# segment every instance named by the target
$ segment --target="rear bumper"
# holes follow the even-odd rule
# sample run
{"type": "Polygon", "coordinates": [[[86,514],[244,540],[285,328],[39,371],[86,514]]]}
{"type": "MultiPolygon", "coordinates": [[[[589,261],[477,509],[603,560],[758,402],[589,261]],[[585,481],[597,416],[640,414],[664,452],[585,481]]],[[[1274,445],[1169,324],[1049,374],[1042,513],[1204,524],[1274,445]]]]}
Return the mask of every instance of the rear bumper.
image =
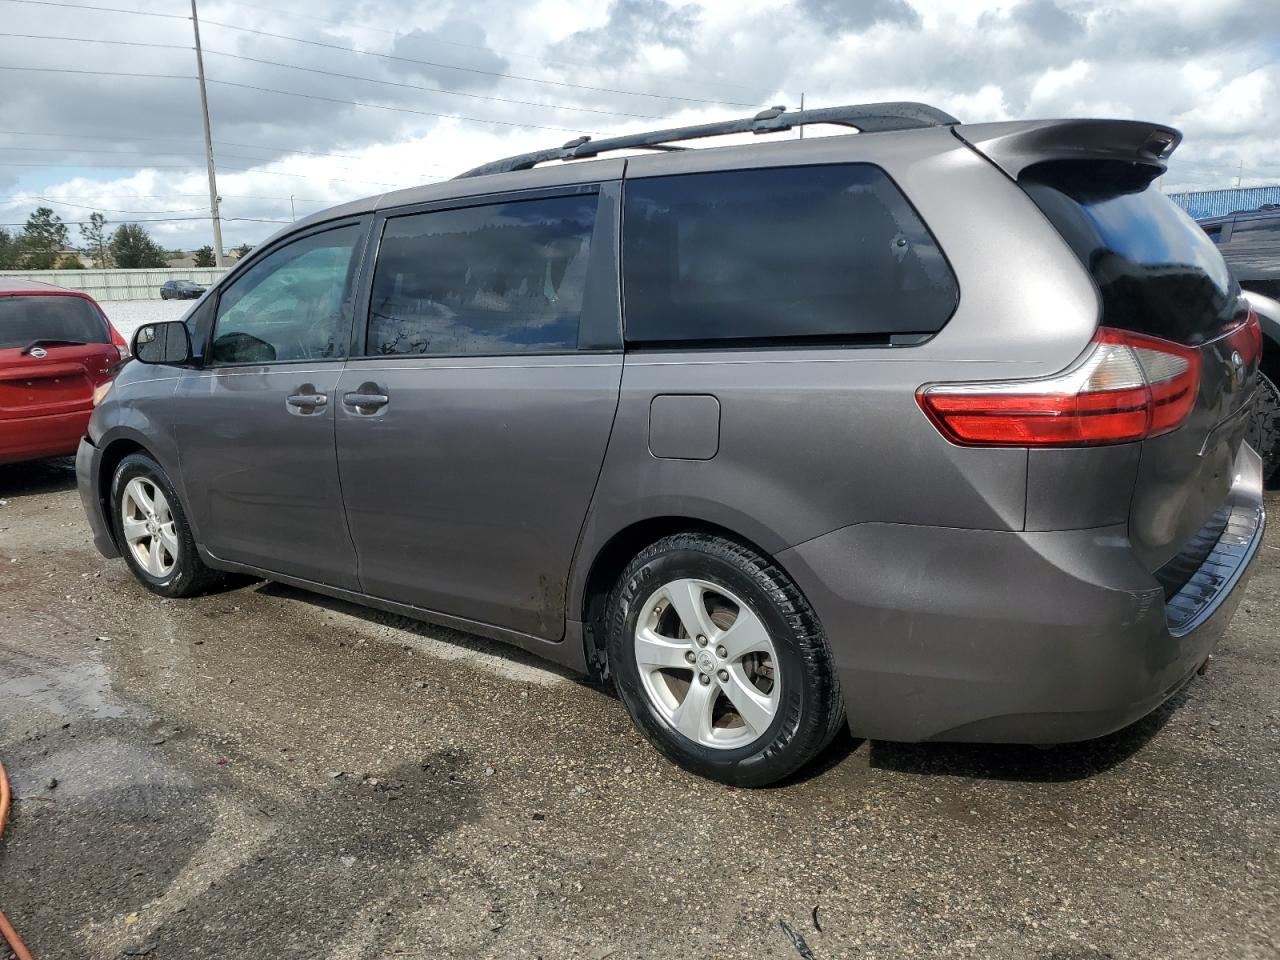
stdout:
{"type": "Polygon", "coordinates": [[[86,438],[81,438],[76,454],[77,486],[93,537],[94,545],[104,557],[111,558],[121,556],[111,532],[106,512],[106,506],[100,495],[101,479],[102,452],[86,438]]]}
{"type": "Polygon", "coordinates": [[[1230,498],[1232,521],[1208,559],[1167,607],[1164,590],[1131,550],[1125,525],[1071,531],[1007,532],[867,523],[839,530],[780,553],[779,558],[806,593],[826,628],[842,683],[850,729],[855,735],[881,739],[1048,743],[1091,739],[1117,730],[1141,718],[1178,690],[1215,649],[1242,595],[1264,528],[1259,457],[1242,445],[1230,498]]]}
{"type": "Polygon", "coordinates": [[[12,463],[58,456],[65,456],[75,453],[79,439],[84,435],[92,410],[85,410],[68,413],[46,416],[0,420],[0,464],[12,463]]]}

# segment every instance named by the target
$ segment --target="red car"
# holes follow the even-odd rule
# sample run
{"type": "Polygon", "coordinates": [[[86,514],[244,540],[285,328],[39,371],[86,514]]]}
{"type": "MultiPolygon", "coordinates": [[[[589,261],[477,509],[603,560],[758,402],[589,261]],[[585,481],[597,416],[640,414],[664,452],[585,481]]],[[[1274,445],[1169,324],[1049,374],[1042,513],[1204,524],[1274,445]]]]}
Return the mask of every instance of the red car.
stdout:
{"type": "Polygon", "coordinates": [[[109,381],[118,362],[129,354],[126,343],[94,300],[86,294],[38,282],[0,277],[0,464],[74,454],[93,410],[95,390],[109,381]]]}

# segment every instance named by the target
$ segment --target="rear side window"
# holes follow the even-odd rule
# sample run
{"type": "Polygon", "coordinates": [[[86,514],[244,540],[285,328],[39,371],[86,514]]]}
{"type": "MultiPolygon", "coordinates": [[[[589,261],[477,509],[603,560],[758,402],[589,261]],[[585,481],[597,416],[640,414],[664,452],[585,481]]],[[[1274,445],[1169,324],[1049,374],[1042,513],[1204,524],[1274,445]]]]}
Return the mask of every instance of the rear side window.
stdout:
{"type": "Polygon", "coordinates": [[[82,343],[108,343],[109,339],[103,318],[90,302],[78,296],[52,295],[16,295],[12,296],[0,296],[0,348],[23,348],[38,340],[61,340],[82,343]]]}
{"type": "Polygon", "coordinates": [[[599,195],[585,195],[527,200],[408,215],[388,219],[382,238],[372,288],[367,355],[498,355],[576,351],[599,195]]]}
{"type": "Polygon", "coordinates": [[[1021,175],[1018,182],[1049,219],[1092,276],[1102,297],[1103,324],[1193,345],[1212,339],[1234,318],[1238,305],[1238,288],[1213,240],[1153,183],[1154,169],[1122,161],[1051,161],[1031,167],[1021,175]]]}
{"type": "Polygon", "coordinates": [[[624,311],[628,343],[718,343],[854,341],[885,342],[893,335],[934,334],[948,321],[959,299],[955,277],[930,233],[900,191],[882,170],[868,163],[719,172],[633,180],[625,184],[623,235],[624,311]]]}

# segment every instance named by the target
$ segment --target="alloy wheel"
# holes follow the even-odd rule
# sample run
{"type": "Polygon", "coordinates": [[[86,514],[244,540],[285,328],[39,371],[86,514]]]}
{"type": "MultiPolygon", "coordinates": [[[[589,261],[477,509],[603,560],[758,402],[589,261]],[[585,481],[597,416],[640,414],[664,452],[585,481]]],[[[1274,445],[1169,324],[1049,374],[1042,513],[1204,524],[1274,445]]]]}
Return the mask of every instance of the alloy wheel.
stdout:
{"type": "Polygon", "coordinates": [[[762,620],[746,605],[722,585],[699,579],[678,579],[665,584],[649,597],[636,624],[634,648],[643,688],[652,706],[682,735],[703,746],[724,750],[744,747],[763,736],[773,723],[780,703],[778,665],[774,645],[762,620]]]}
{"type": "Polygon", "coordinates": [[[178,561],[179,547],[175,521],[165,495],[156,483],[147,477],[139,476],[130,480],[124,490],[121,503],[121,524],[127,546],[140,566],[153,577],[160,579],[172,573],[178,561]]]}

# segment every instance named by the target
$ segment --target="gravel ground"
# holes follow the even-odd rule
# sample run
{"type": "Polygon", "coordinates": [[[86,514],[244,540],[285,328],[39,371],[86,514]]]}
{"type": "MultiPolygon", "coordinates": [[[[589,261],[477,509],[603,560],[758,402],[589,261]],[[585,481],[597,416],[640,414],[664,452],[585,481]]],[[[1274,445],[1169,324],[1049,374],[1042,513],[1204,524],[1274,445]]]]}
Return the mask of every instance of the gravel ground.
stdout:
{"type": "Polygon", "coordinates": [[[128,301],[105,301],[100,304],[110,321],[127,341],[131,341],[134,331],[141,325],[146,323],[180,319],[192,305],[194,301],[149,299],[128,301]]]}
{"type": "Polygon", "coordinates": [[[1252,583],[1213,669],[1149,719],[1102,741],[1044,751],[1020,748],[838,741],[806,775],[773,790],[735,791],[684,775],[644,745],[614,697],[497,645],[258,582],[193,601],[166,602],[138,588],[118,561],[103,561],[91,547],[68,466],[0,467],[0,720],[0,748],[18,799],[0,854],[0,902],[39,958],[150,958],[609,957],[801,958],[783,923],[820,959],[930,956],[1060,960],[1275,957],[1280,954],[1280,608],[1280,539],[1273,525],[1252,583]]]}

